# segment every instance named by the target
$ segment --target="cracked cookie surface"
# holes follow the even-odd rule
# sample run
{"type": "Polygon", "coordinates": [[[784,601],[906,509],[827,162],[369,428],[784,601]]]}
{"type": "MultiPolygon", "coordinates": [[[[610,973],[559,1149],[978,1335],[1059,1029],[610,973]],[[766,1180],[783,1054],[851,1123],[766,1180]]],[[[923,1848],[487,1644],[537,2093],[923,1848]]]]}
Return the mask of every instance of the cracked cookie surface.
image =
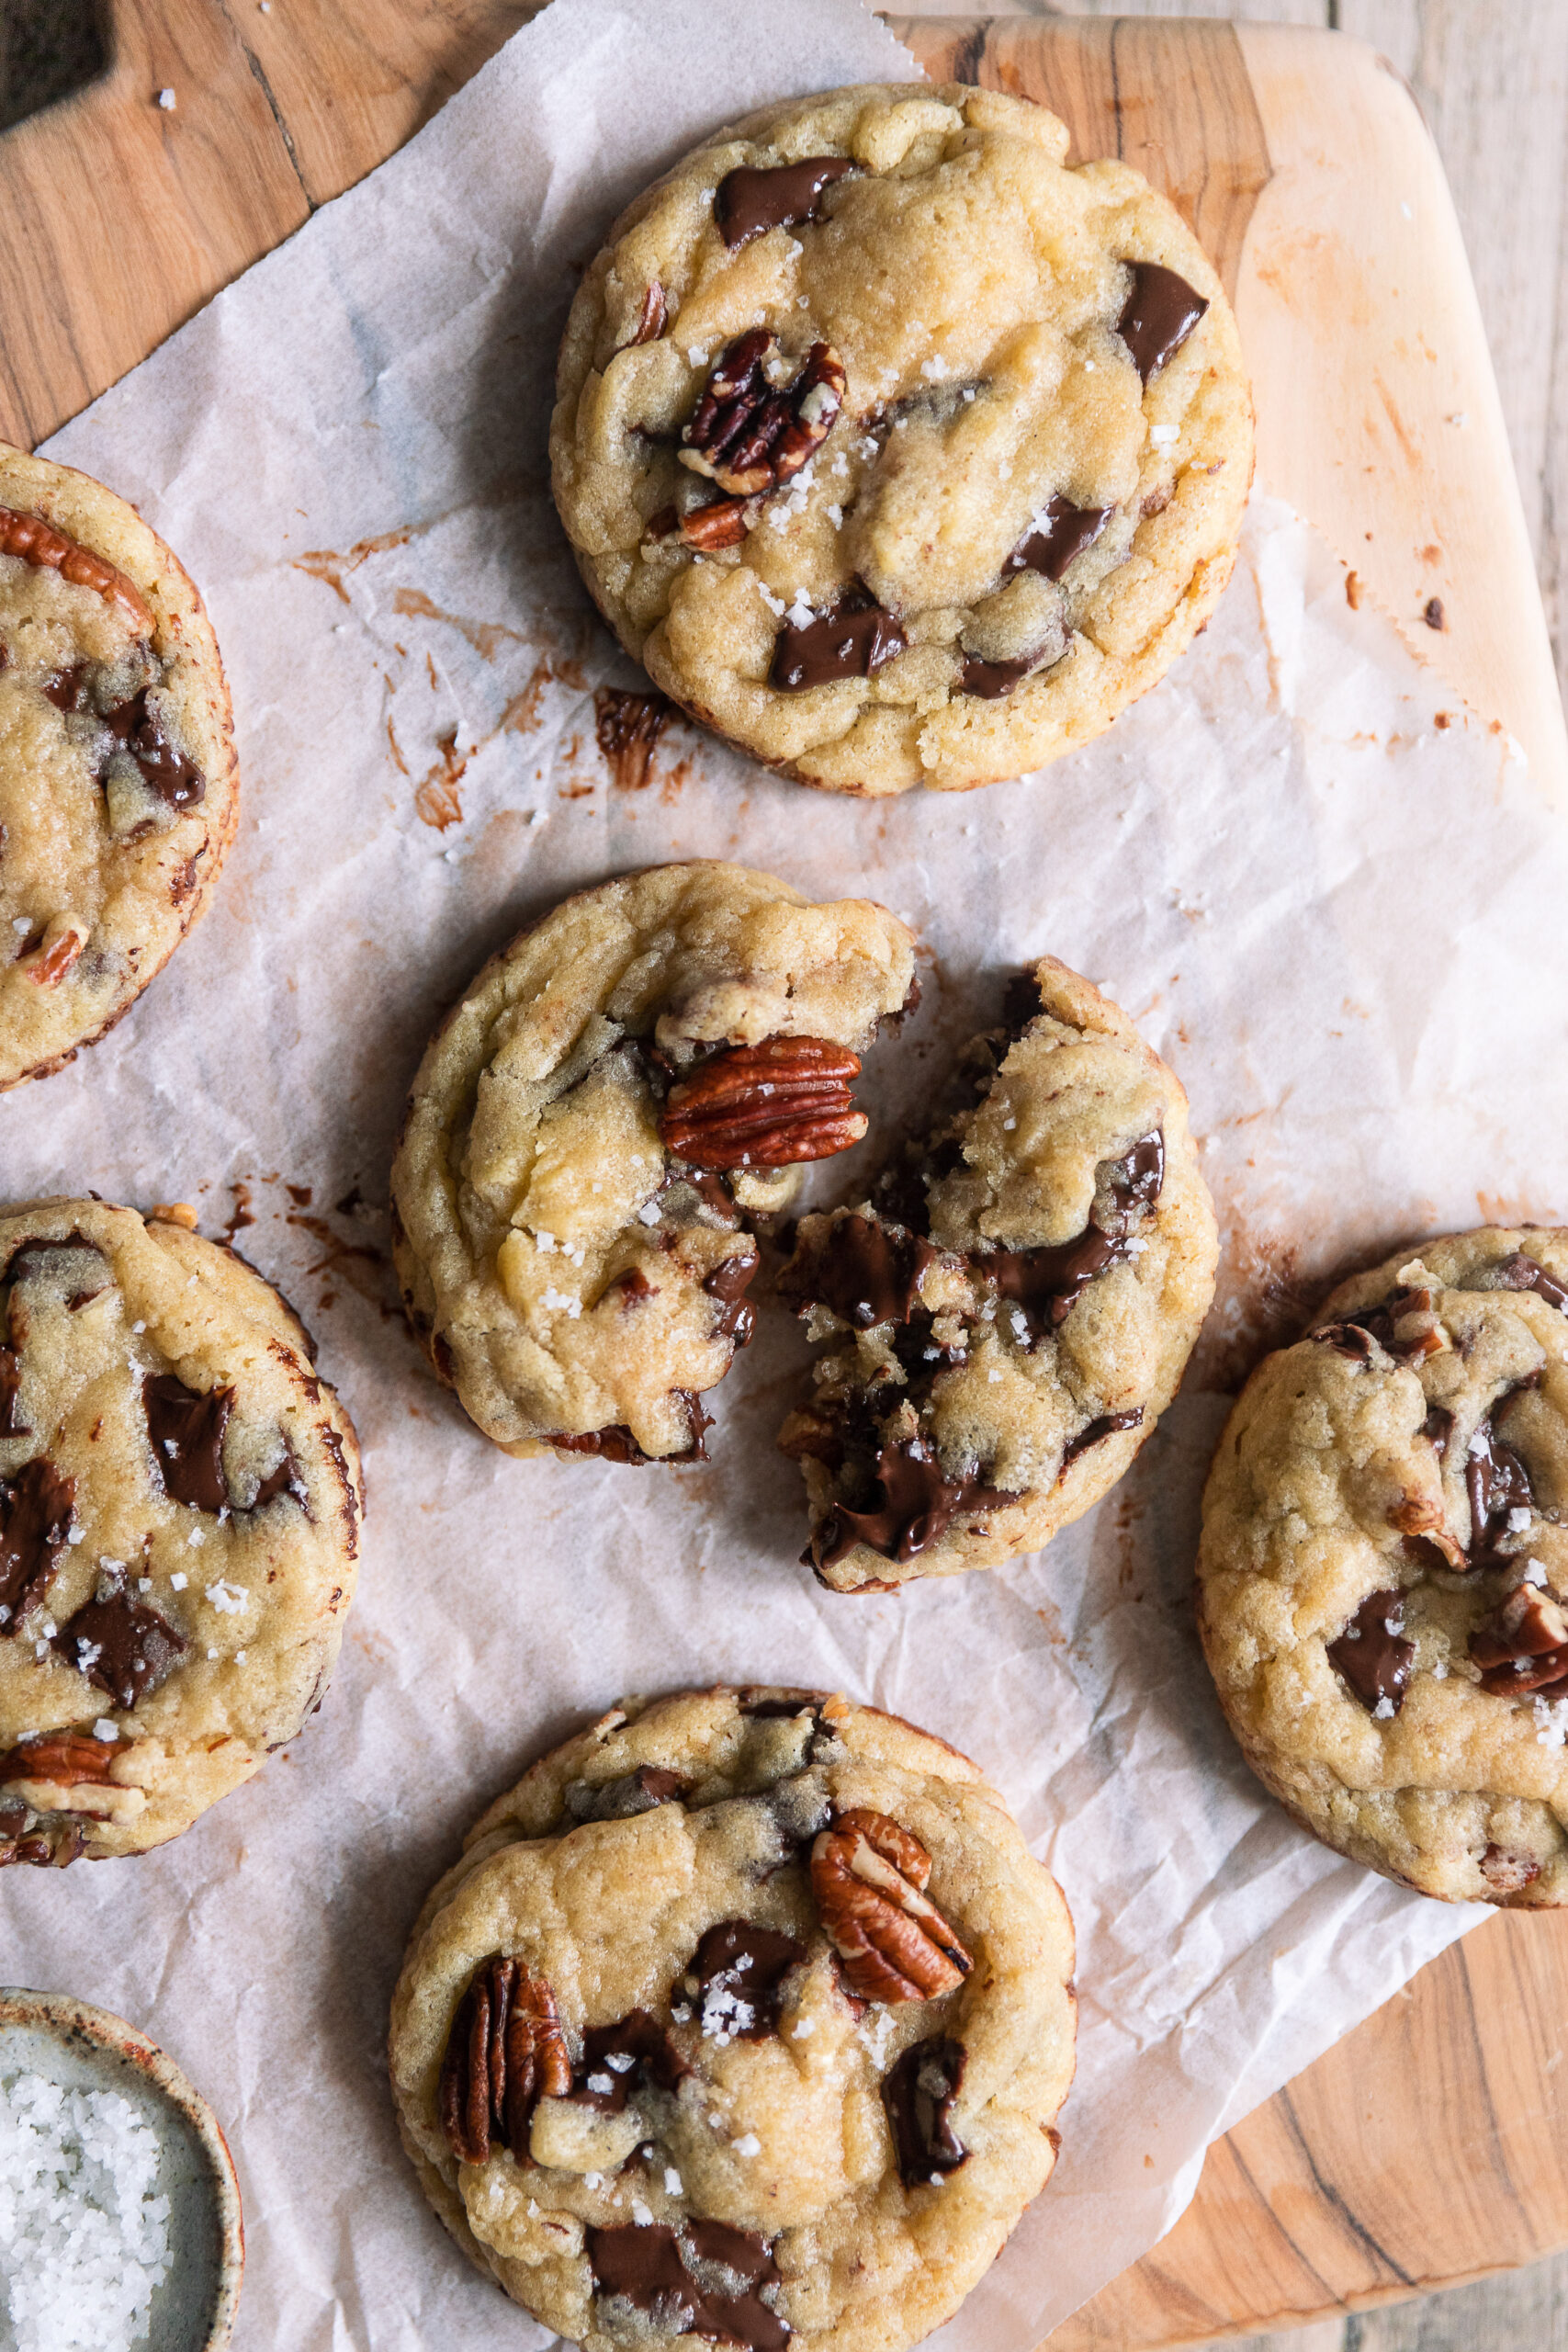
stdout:
{"type": "Polygon", "coordinates": [[[125,503],[85,475],[0,445],[0,1091],[57,1069],[124,1013],[199,916],[237,822],[238,786],[227,688],[216,642],[197,593],[174,556],[125,503]]]}
{"type": "Polygon", "coordinates": [[[175,1223],[92,1200],[50,1199],[0,1209],[0,1862],[54,1862],[139,1852],[174,1838],[297,1733],[326,1686],[354,1588],[362,1487],[355,1430],[333,1393],[314,1372],[308,1335],[280,1295],[235,1254],[175,1223]]]}
{"type": "Polygon", "coordinates": [[[876,796],[921,786],[951,791],[1026,773],[1088,741],[1163,674],[1208,616],[1232,570],[1252,467],[1252,413],[1234,322],[1217,276],[1175,209],[1130,167],[1110,160],[1066,167],[1067,129],[1031,102],[964,85],[830,91],[753,116],[684,158],[618,220],[576,297],[560,356],[551,449],[556,500],[591,592],[626,649],[692,716],[801,783],[876,796]]]}
{"type": "Polygon", "coordinates": [[[1306,1337],[1258,1366],[1237,1403],[1207,1479],[1199,1566],[1200,1626],[1222,1703],[1249,1764],[1296,1816],[1336,1849],[1427,1894],[1530,1907],[1568,1904],[1568,1233],[1492,1227],[1420,1244],[1338,1288],[1306,1337]]]}
{"type": "Polygon", "coordinates": [[[913,987],[913,940],[905,926],[871,900],[812,904],[775,877],[714,861],[649,869],[571,897],[485,966],[431,1043],[414,1081],[392,1175],[395,1258],[410,1317],[438,1372],[484,1433],[519,1456],[554,1451],[626,1462],[697,1457],[708,1418],[699,1403],[750,1334],[752,1309],[744,1293],[760,1262],[748,1221],[774,1214],[791,1195],[799,1165],[846,1148],[865,1131],[848,1089],[880,1020],[902,1011],[913,987]]]}
{"type": "Polygon", "coordinates": [[[705,2337],[777,2352],[788,2342],[841,2352],[897,2352],[951,2316],[1050,2174],[1074,2060],[1073,1934],[1065,1901],[976,1767],[945,1744],[893,1717],[809,1691],[756,1688],[629,1702],[546,1758],[468,1833],[464,1859],[434,1890],[416,1926],[393,2004],[389,2060],[400,2130],[428,2199],[468,2256],[543,2324],[595,2352],[705,2337]]]}
{"type": "Polygon", "coordinates": [[[1044,1544],[1120,1478],[1174,1394],[1213,1294],[1217,1247],[1213,1213],[1197,1163],[1182,1087],[1120,1009],[1055,959],[1046,958],[1010,985],[1003,1024],[973,1043],[958,1081],[959,1107],[889,1167],[859,1206],[801,1219],[795,1253],[777,1286],[823,1346],[807,1398],[784,1424],[780,1444],[801,1463],[812,1511],[807,1560],[823,1584],[843,1591],[886,1589],[910,1578],[995,1566],[1044,1544]]]}

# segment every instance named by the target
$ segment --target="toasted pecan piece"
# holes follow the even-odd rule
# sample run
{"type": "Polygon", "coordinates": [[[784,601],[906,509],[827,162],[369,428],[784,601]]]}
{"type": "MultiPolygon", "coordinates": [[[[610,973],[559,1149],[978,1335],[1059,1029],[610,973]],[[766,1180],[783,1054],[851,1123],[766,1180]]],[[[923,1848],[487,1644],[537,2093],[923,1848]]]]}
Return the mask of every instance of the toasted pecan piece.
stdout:
{"type": "Polygon", "coordinates": [[[831,1157],[860,1140],[866,1129],[865,1116],[853,1109],[849,1081],[860,1073],[859,1057],[830,1041],[810,1037],[774,1036],[756,1045],[730,1047],[711,1057],[671,1089],[660,1121],[660,1136],[669,1150],[691,1166],[707,1170],[785,1166],[831,1157]]]}
{"type": "Polygon", "coordinates": [[[439,2121],[448,2145],[460,2163],[483,2164],[496,2143],[510,2149],[518,2162],[528,2162],[530,2121],[541,2096],[562,2097],[571,2088],[571,2067],[554,1996],[548,1983],[514,1957],[497,1955],[480,1966],[457,2008],[441,2069],[437,2098],[439,2121]]]}
{"type": "Polygon", "coordinates": [[[843,1814],[814,1841],[810,1868],[813,1893],[825,1930],[840,1957],[846,1985],[860,1997],[887,2003],[930,1998],[955,1990],[973,1967],[972,1956],[924,1892],[931,1871],[931,1858],[919,1840],[887,1815],[858,1807],[843,1814]]]}
{"type": "Polygon", "coordinates": [[[792,381],[775,385],[767,371],[778,350],[775,337],[761,327],[744,334],[721,351],[682,439],[681,462],[716,481],[722,491],[743,497],[756,496],[786,483],[801,471],[823,443],[840,413],[847,381],[843,364],[829,344],[814,343],[792,381]]]}
{"type": "Polygon", "coordinates": [[[141,637],[151,638],[154,627],[153,616],[138,590],[121,571],[35,514],[0,506],[0,554],[14,556],[36,567],[57,571],[66,581],[91,589],[119,606],[141,637]]]}

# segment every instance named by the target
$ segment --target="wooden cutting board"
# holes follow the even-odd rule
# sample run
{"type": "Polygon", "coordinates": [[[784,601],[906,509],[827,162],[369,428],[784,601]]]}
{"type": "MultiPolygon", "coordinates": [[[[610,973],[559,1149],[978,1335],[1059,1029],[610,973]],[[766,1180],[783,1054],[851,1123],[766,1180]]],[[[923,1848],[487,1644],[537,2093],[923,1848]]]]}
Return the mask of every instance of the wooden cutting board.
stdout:
{"type": "MultiPolygon", "coordinates": [[[[890,18],[934,78],[976,81],[1046,102],[1070,124],[1077,155],[1122,154],[1170,195],[1205,243],[1234,296],[1258,395],[1259,480],[1318,524],[1347,565],[1347,595],[1382,605],[1417,655],[1497,730],[1524,745],[1542,793],[1568,806],[1568,742],[1485,339],[1441,168],[1406,88],[1372,51],[1330,33],[1195,20],[890,18]]],[[[134,365],[221,287],[389,154],[534,10],[528,0],[112,0],[113,63],[94,86],[0,137],[0,435],[31,447],[134,365]]],[[[1568,1916],[1503,1915],[1467,1939],[1212,2150],[1194,2204],[1167,2239],[1051,2337],[1052,2352],[1139,2352],[1322,2316],[1514,2267],[1568,2241],[1568,1916]]]]}

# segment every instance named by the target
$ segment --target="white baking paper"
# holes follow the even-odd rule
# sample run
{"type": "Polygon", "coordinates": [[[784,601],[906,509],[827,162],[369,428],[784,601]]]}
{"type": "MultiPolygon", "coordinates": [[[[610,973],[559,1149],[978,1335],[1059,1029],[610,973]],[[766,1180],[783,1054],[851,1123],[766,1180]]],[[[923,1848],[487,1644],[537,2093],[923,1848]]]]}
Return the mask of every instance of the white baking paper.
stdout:
{"type": "Polygon", "coordinates": [[[1058,2176],[942,2341],[954,2352],[1021,2352],[1168,2229],[1192,2190],[1205,2146],[1483,1915],[1412,1898],[1315,1845],[1261,1794],[1222,1724],[1191,1630],[1190,1578],[1201,1475],[1250,1350],[1301,1314],[1338,1266],[1448,1227],[1568,1211],[1560,1020],[1568,991],[1568,852],[1502,736],[1437,687],[1376,613],[1348,607],[1341,566],[1304,523],[1260,494],[1235,582],[1205,638],[1106,738],[1038,778],[967,796],[861,805],[790,786],[677,725],[640,792],[615,788],[594,745],[592,687],[637,682],[588,608],[547,499],[544,448],[554,347],[576,276],[620,202],[724,116],[832,82],[909,74],[906,55],[849,0],[555,0],[409,147],[237,284],[51,445],[132,499],[183,555],[207,594],[232,676],[244,785],[241,831],[211,912],[129,1020],[67,1072],[0,1101],[0,1195],[69,1188],[145,1204],[185,1198],[242,1246],[299,1304],[362,1431],[370,1497],[361,1586],[334,1688],[303,1736],[173,1848],[135,1861],[5,1875],[3,1975],[99,2001],[154,2034],[207,2091],[236,2151],[250,2261],[237,2341],[245,2352],[480,2352],[542,2340],[449,2246],[400,2154],[383,2076],[386,2006],[417,1903],[482,1804],[537,1752],[626,1691],[747,1678],[831,1686],[908,1715],[980,1759],[1067,1891],[1080,1930],[1081,2058],[1058,2176]],[[721,1391],[711,1465],[682,1471],[507,1460],[468,1427],[404,1332],[386,1259],[387,1162],[403,1094],[434,1017],[494,947],[562,893],[639,864],[698,854],[771,866],[817,897],[871,892],[914,923],[930,951],[919,1019],[873,1054],[863,1091],[885,1136],[994,1004],[998,972],[1049,949],[1110,989],[1186,1081],[1226,1241],[1220,1302],[1181,1396],[1116,1493],[1038,1559],[879,1599],[828,1596],[800,1566],[802,1486],[770,1443],[807,1356],[795,1326],[775,1310],[721,1391]]]}

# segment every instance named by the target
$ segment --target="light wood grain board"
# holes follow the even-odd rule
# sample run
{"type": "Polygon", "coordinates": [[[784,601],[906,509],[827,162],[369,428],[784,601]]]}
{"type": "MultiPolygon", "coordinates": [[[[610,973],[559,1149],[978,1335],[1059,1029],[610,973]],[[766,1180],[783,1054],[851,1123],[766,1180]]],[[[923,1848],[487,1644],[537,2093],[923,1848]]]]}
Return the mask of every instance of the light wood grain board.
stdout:
{"type": "MultiPolygon", "coordinates": [[[[1208,245],[1234,293],[1258,390],[1260,476],[1317,523],[1423,660],[1527,747],[1544,790],[1563,792],[1568,761],[1525,531],[1483,334],[1440,168],[1404,86],[1365,49],[1285,28],[1096,17],[1056,21],[920,18],[899,26],[934,76],[982,80],[1050,103],[1072,127],[1078,153],[1122,153],[1169,192],[1208,245]],[[1422,618],[1435,596],[1446,627],[1422,618]]],[[[399,145],[533,10],[533,0],[115,0],[113,63],[93,88],[0,137],[0,434],[31,446],[116,379],[217,290],[399,145]]],[[[1568,2093],[1558,2092],[1559,2018],[1568,2018],[1568,1920],[1510,1915],[1473,1935],[1213,2150],[1194,2205],[1168,2238],[1052,2338],[1053,2352],[1176,2346],[1360,2306],[1522,2262],[1568,2240],[1568,2093]]]]}

